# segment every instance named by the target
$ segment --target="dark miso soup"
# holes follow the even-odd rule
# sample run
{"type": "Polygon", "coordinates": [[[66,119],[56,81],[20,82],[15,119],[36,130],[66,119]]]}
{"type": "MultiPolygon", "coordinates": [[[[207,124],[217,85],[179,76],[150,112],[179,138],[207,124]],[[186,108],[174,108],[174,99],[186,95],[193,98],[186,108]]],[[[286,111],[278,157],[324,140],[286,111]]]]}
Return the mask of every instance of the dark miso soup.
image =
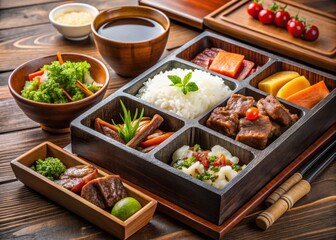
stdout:
{"type": "Polygon", "coordinates": [[[98,32],[101,36],[108,38],[115,41],[128,42],[136,42],[149,40],[156,37],[165,31],[162,25],[155,21],[147,18],[139,17],[133,17],[131,18],[127,18],[117,19],[106,23],[99,27],[98,32]]]}

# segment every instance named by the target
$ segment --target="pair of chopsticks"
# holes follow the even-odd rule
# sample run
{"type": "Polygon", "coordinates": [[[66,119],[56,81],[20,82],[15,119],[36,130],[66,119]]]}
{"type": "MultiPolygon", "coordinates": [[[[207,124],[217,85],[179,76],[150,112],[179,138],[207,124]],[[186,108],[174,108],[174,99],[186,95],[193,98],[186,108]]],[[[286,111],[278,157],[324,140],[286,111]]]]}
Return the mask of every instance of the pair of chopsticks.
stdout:
{"type": "Polygon", "coordinates": [[[336,138],[331,143],[325,147],[317,154],[305,165],[299,169],[296,173],[287,180],[266,199],[266,204],[271,206],[257,216],[256,221],[257,226],[264,230],[268,229],[271,225],[289,209],[300,199],[310,192],[311,186],[311,182],[331,163],[335,160],[336,156],[336,138]]]}

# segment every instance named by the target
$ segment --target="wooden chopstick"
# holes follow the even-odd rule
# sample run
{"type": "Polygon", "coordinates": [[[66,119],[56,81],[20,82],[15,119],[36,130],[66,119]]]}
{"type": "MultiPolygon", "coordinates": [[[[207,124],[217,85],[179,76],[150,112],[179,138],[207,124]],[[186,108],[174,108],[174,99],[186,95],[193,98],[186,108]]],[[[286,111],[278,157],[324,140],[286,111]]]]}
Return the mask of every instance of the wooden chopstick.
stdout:
{"type": "Polygon", "coordinates": [[[323,149],[306,164],[303,166],[295,173],[282,184],[265,200],[265,205],[270,206],[273,204],[284,194],[292,187],[296,184],[301,180],[302,180],[304,175],[324,156],[324,154],[334,147],[336,145],[336,141],[334,141],[329,145],[327,146],[323,149]]]}
{"type": "Polygon", "coordinates": [[[306,176],[292,187],[276,201],[276,202],[263,212],[257,216],[256,221],[257,226],[258,226],[264,230],[268,229],[271,225],[289,209],[292,208],[295,203],[310,192],[311,188],[310,183],[336,158],[336,153],[333,147],[336,143],[335,139],[331,144],[324,148],[316,157],[324,158],[321,162],[317,163],[311,170],[311,165],[310,163],[310,169],[305,168],[305,172],[309,170],[311,171],[306,176]]]}

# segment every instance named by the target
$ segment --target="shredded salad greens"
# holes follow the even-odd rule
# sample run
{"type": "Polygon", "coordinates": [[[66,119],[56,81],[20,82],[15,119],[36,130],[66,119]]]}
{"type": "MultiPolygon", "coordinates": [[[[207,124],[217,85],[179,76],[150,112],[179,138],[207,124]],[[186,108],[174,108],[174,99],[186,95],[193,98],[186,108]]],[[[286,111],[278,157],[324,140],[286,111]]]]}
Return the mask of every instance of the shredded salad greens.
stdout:
{"type": "MultiPolygon", "coordinates": [[[[26,81],[25,85],[21,93],[22,96],[33,101],[47,103],[66,103],[72,100],[75,101],[80,100],[86,97],[85,93],[80,89],[76,83],[77,79],[89,90],[94,93],[101,87],[93,81],[89,71],[91,66],[87,61],[79,62],[75,62],[67,61],[61,64],[60,61],[53,61],[51,64],[43,66],[38,72],[43,75],[35,76],[29,81],[26,81]],[[72,99],[69,99],[64,92],[68,93],[72,99]]],[[[29,75],[35,75],[33,73],[29,75]]]]}

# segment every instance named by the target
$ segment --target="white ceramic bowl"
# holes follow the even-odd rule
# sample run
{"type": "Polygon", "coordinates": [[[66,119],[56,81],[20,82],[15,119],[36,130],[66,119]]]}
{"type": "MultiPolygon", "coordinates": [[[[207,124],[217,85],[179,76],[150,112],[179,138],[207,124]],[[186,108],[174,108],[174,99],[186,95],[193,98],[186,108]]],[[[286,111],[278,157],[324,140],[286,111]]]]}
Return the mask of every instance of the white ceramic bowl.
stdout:
{"type": "Polygon", "coordinates": [[[91,32],[91,22],[85,24],[79,25],[71,25],[58,22],[56,20],[59,16],[65,13],[74,12],[79,12],[83,11],[87,12],[92,15],[92,20],[93,20],[95,16],[99,13],[98,9],[91,5],[86,4],[82,3],[71,3],[67,4],[61,5],[57,7],[50,11],[49,15],[49,19],[52,25],[66,38],[72,40],[79,41],[87,38],[91,32]]]}

